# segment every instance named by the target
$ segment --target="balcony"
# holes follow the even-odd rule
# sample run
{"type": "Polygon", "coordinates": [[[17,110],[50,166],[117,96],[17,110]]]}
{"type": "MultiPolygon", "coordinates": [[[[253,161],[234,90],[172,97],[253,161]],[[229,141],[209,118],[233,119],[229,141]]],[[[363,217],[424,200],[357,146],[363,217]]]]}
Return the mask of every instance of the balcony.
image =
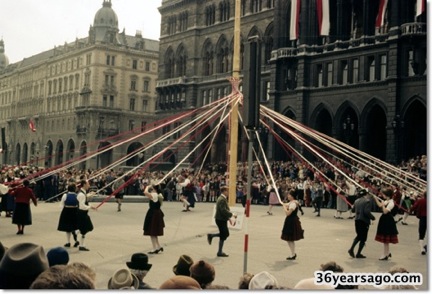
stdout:
{"type": "Polygon", "coordinates": [[[179,78],[174,78],[163,80],[158,81],[156,85],[156,88],[171,86],[180,85],[184,85],[186,82],[186,78],[184,77],[177,77],[179,78]]]}
{"type": "Polygon", "coordinates": [[[402,25],[401,26],[401,34],[402,36],[411,35],[425,35],[427,34],[427,30],[426,23],[407,23],[402,25]]]}
{"type": "Polygon", "coordinates": [[[115,128],[98,128],[97,134],[97,138],[100,138],[98,139],[114,136],[119,134],[119,129],[115,128]]]}
{"type": "Polygon", "coordinates": [[[76,134],[79,135],[86,135],[87,133],[87,129],[88,128],[84,127],[77,126],[76,130],[76,134]]]}

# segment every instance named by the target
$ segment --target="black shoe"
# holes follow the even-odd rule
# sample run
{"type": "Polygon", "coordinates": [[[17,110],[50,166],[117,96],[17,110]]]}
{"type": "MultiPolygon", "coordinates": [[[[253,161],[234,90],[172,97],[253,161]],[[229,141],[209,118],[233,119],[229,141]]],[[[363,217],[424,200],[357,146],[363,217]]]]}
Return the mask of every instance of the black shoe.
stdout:
{"type": "Polygon", "coordinates": [[[294,255],[286,258],[288,260],[295,260],[297,255],[295,253],[294,255]]]}
{"type": "Polygon", "coordinates": [[[426,251],[421,251],[421,255],[426,255],[426,251]]]}
{"type": "Polygon", "coordinates": [[[80,242],[79,244],[79,241],[76,241],[73,246],[74,248],[75,246],[75,248],[79,246],[80,242]]]}
{"type": "Polygon", "coordinates": [[[79,246],[79,251],[90,251],[88,248],[81,246],[79,246]]]}
{"type": "Polygon", "coordinates": [[[409,224],[403,221],[400,223],[403,225],[407,225],[409,224]]]}
{"type": "Polygon", "coordinates": [[[64,247],[71,247],[71,244],[70,243],[66,243],[65,245],[64,243],[64,247]]]}
{"type": "Polygon", "coordinates": [[[355,258],[355,257],[354,253],[352,249],[348,250],[349,255],[353,258],[355,258]]]}
{"type": "Polygon", "coordinates": [[[207,234],[207,240],[209,245],[211,245],[212,241],[212,238],[211,234],[207,234]]]}
{"type": "Polygon", "coordinates": [[[365,258],[367,257],[361,254],[357,254],[356,257],[357,258],[365,258]]]}
{"type": "Polygon", "coordinates": [[[320,214],[317,214],[316,217],[320,217],[320,214]]]}
{"type": "Polygon", "coordinates": [[[392,256],[392,254],[390,252],[388,255],[388,258],[391,258],[392,256]]]}
{"type": "Polygon", "coordinates": [[[147,253],[149,254],[158,254],[159,253],[159,249],[154,250],[147,253]]]}
{"type": "Polygon", "coordinates": [[[384,261],[384,260],[388,260],[388,256],[386,256],[382,258],[379,258],[379,260],[384,261]]]}
{"type": "Polygon", "coordinates": [[[218,253],[217,256],[220,257],[228,257],[229,255],[225,253],[218,253]]]}

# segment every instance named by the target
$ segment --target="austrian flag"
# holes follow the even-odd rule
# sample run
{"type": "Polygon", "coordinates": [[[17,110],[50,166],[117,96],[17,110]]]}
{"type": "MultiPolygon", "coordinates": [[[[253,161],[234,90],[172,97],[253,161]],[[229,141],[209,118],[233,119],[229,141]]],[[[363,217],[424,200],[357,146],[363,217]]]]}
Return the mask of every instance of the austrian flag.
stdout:
{"type": "Polygon", "coordinates": [[[29,127],[32,132],[36,132],[36,129],[35,124],[33,120],[34,119],[30,119],[29,123],[29,127]]]}

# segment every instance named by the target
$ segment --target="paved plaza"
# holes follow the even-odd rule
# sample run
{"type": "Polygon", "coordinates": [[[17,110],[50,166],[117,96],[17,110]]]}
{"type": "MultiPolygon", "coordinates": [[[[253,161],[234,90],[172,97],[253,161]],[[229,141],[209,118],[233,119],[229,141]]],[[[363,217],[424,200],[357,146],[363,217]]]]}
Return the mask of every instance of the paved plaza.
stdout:
{"type": "MultiPolygon", "coordinates": [[[[411,272],[422,273],[424,284],[418,287],[423,290],[428,289],[428,257],[419,253],[417,226],[417,220],[413,215],[408,218],[408,227],[398,224],[399,236],[399,244],[389,246],[393,257],[387,261],[378,260],[383,250],[383,245],[373,240],[376,232],[377,220],[370,228],[367,244],[363,252],[367,259],[351,259],[347,252],[354,237],[354,221],[349,219],[346,212],[343,220],[333,219],[334,210],[323,209],[320,217],[316,217],[311,208],[304,208],[305,215],[299,217],[305,232],[305,239],[296,242],[297,259],[293,261],[285,260],[290,254],[287,243],[279,239],[285,216],[281,207],[274,207],[272,216],[266,213],[269,207],[262,205],[252,205],[250,218],[243,226],[243,230],[230,229],[231,235],[225,243],[224,250],[230,256],[226,258],[216,256],[218,239],[214,238],[212,246],[207,243],[206,233],[218,231],[212,223],[213,203],[196,203],[196,207],[190,212],[182,212],[182,205],[178,202],[164,202],[162,209],[165,215],[165,234],[159,239],[165,252],[149,256],[153,266],[145,279],[147,283],[156,288],[173,275],[172,269],[181,254],[188,254],[195,260],[204,259],[215,266],[216,276],[214,284],[225,285],[232,289],[237,289],[239,280],[243,273],[245,261],[244,247],[245,227],[249,234],[249,243],[246,270],[253,274],[265,270],[274,275],[281,285],[292,288],[301,279],[313,276],[313,272],[319,268],[320,264],[330,261],[335,261],[343,267],[346,272],[370,273],[387,272],[393,265],[403,266],[411,272]]],[[[87,235],[86,245],[91,251],[83,252],[75,248],[68,249],[71,262],[78,261],[84,262],[94,268],[97,274],[97,289],[106,289],[109,278],[118,269],[123,268],[133,253],[140,252],[146,253],[152,249],[149,236],[143,236],[142,227],[148,204],[143,202],[132,202],[124,203],[121,212],[117,212],[117,205],[110,201],[90,213],[95,229],[87,235]]],[[[30,242],[41,244],[46,251],[55,246],[61,246],[65,243],[65,234],[56,230],[61,208],[58,203],[41,203],[36,207],[32,206],[33,225],[25,228],[25,235],[16,235],[16,226],[11,224],[11,218],[5,218],[4,212],[0,219],[0,240],[7,248],[19,242],[30,242]]],[[[370,285],[361,288],[371,289],[370,285]]],[[[380,214],[374,214],[378,220],[380,214]]],[[[241,208],[240,203],[235,206],[241,208]]]]}

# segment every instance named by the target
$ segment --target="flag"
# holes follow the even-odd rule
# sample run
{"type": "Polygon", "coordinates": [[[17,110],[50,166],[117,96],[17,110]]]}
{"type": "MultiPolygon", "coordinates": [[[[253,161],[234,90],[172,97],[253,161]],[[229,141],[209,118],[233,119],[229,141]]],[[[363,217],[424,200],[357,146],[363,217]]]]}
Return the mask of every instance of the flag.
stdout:
{"type": "Polygon", "coordinates": [[[329,0],[317,0],[317,14],[319,30],[319,35],[324,36],[328,36],[329,34],[330,27],[329,6],[329,0]]]}
{"type": "Polygon", "coordinates": [[[298,38],[299,22],[300,6],[301,0],[292,0],[291,3],[291,8],[290,27],[290,40],[294,40],[298,38]]]}
{"type": "Polygon", "coordinates": [[[35,124],[33,120],[34,119],[30,119],[29,123],[29,127],[32,132],[36,132],[36,129],[35,124]]]}
{"type": "Polygon", "coordinates": [[[388,0],[380,0],[378,13],[376,18],[375,27],[379,28],[380,27],[384,25],[384,19],[387,8],[388,0]]]}
{"type": "Polygon", "coordinates": [[[425,10],[425,0],[416,0],[416,17],[420,16],[425,10]]]}

